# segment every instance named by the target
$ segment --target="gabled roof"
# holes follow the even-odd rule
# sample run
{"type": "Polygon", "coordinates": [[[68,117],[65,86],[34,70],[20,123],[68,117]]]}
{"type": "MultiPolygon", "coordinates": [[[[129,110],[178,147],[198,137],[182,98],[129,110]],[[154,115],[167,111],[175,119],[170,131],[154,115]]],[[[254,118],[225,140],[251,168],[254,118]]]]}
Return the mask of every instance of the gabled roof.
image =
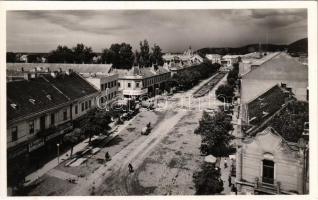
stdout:
{"type": "Polygon", "coordinates": [[[7,120],[9,121],[13,120],[30,115],[34,114],[66,104],[71,102],[76,99],[98,92],[97,90],[77,74],[72,72],[70,75],[63,74],[59,75],[55,78],[48,74],[44,75],[44,74],[39,75],[39,77],[28,80],[17,81],[9,82],[7,84],[7,120]]]}
{"type": "Polygon", "coordinates": [[[278,83],[283,82],[287,84],[292,87],[294,92],[297,99],[302,100],[306,100],[306,92],[308,84],[308,67],[296,61],[291,57],[285,53],[281,52],[249,72],[243,75],[241,79],[242,87],[241,94],[241,98],[242,102],[247,102],[263,93],[267,89],[278,83]]]}

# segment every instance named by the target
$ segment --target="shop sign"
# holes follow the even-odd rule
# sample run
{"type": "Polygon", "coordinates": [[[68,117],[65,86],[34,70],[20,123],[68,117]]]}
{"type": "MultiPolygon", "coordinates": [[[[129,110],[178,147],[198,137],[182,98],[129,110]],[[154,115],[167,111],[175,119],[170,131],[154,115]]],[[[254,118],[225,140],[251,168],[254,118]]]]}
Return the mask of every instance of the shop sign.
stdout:
{"type": "Polygon", "coordinates": [[[35,140],[29,143],[29,152],[31,152],[43,146],[44,146],[44,139],[42,138],[35,140]]]}

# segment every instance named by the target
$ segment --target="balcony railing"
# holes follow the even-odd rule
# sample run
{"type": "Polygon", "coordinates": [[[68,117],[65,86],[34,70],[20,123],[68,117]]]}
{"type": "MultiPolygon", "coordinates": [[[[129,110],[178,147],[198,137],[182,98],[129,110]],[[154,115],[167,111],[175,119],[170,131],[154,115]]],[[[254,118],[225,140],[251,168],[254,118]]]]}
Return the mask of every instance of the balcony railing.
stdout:
{"type": "Polygon", "coordinates": [[[256,178],[255,181],[254,185],[254,189],[259,191],[271,194],[277,194],[281,193],[281,191],[280,182],[275,180],[275,179],[264,177],[259,177],[261,178],[256,178]]]}

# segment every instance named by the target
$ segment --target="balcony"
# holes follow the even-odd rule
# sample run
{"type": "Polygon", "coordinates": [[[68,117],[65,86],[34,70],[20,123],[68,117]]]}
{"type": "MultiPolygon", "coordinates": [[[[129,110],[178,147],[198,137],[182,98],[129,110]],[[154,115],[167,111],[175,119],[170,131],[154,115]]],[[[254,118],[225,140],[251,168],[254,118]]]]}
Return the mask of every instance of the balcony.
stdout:
{"type": "Polygon", "coordinates": [[[254,190],[261,193],[272,194],[280,194],[281,192],[280,182],[270,178],[262,177],[260,178],[255,178],[254,186],[254,190]]]}

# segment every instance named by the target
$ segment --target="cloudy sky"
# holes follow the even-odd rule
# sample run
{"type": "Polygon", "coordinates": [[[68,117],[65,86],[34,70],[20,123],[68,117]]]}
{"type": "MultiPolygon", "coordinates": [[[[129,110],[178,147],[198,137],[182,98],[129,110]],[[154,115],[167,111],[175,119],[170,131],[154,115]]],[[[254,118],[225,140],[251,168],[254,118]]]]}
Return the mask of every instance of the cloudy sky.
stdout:
{"type": "Polygon", "coordinates": [[[307,37],[307,13],[305,9],[270,9],[266,10],[123,10],[73,11],[7,11],[7,51],[48,52],[54,49],[60,44],[66,45],[72,47],[79,43],[83,43],[88,46],[92,47],[94,51],[99,52],[104,48],[108,48],[113,43],[118,43],[125,42],[131,44],[135,50],[137,48],[140,40],[147,39],[151,45],[158,43],[165,52],[171,51],[173,52],[182,51],[190,46],[194,49],[206,47],[236,47],[247,44],[260,42],[267,43],[287,44],[299,39],[307,37]]]}

